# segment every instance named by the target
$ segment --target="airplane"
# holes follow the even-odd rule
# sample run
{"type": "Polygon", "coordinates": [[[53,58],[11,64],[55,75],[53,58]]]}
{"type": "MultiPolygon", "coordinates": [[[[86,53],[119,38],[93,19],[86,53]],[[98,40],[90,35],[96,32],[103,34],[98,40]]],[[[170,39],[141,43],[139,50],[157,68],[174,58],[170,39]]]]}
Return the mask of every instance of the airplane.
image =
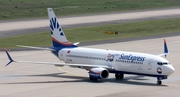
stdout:
{"type": "Polygon", "coordinates": [[[169,61],[162,57],[168,55],[168,49],[167,44],[165,38],[164,41],[164,52],[163,54],[153,55],[151,54],[134,52],[122,51],[113,50],[101,49],[90,48],[78,47],[79,42],[75,43],[72,43],[68,41],[63,30],[61,26],[57,20],[57,18],[52,8],[47,8],[50,25],[50,32],[52,39],[52,47],[47,48],[39,47],[28,46],[18,45],[16,46],[35,49],[46,50],[51,51],[52,55],[53,54],[62,61],[65,63],[45,62],[21,61],[17,61],[13,60],[9,53],[6,49],[4,49],[10,61],[5,65],[7,66],[13,62],[31,63],[38,64],[44,64],[58,66],[66,66],[78,68],[87,70],[89,74],[89,79],[92,81],[96,81],[100,79],[104,79],[109,77],[109,73],[114,73],[116,79],[122,79],[124,78],[124,74],[131,74],[135,75],[148,76],[157,78],[157,85],[161,85],[163,79],[167,79],[169,75],[173,74],[175,71],[174,67],[171,65],[169,61]]]}

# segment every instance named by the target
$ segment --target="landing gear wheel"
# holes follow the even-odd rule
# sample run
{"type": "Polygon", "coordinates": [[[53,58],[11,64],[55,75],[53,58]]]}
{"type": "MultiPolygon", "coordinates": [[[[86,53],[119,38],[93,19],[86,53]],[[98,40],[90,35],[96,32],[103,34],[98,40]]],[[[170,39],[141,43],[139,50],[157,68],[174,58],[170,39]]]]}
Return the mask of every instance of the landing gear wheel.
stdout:
{"type": "Polygon", "coordinates": [[[124,74],[120,73],[116,73],[115,76],[116,79],[123,79],[124,78],[124,74]]]}
{"type": "Polygon", "coordinates": [[[88,78],[92,81],[94,79],[91,77],[88,78]]]}
{"type": "Polygon", "coordinates": [[[162,83],[162,81],[157,81],[157,85],[161,85],[162,83]]]}

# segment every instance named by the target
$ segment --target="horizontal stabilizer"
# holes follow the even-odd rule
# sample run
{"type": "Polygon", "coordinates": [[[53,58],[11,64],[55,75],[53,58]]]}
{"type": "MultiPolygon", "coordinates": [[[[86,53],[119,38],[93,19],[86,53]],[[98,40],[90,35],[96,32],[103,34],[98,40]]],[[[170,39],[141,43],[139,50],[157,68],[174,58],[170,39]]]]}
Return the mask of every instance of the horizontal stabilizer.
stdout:
{"type": "Polygon", "coordinates": [[[75,42],[77,43],[73,43],[73,45],[77,45],[81,43],[79,42],[75,42]]]}

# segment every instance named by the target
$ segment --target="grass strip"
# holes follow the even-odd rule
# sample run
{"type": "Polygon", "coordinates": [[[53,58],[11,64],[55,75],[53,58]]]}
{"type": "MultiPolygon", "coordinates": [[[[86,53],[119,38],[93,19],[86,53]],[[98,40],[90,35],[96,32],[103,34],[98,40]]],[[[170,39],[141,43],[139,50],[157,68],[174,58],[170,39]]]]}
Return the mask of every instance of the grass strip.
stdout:
{"type": "Polygon", "coordinates": [[[49,7],[52,7],[58,16],[74,15],[81,14],[95,13],[110,12],[117,12],[131,10],[150,9],[160,8],[179,7],[180,3],[180,0],[0,0],[0,20],[17,19],[28,18],[47,17],[47,10],[45,10],[49,7]]]}
{"type": "MultiPolygon", "coordinates": [[[[65,34],[69,41],[74,42],[85,42],[103,40],[107,40],[121,38],[125,38],[143,36],[153,35],[164,34],[169,33],[180,32],[180,18],[176,18],[174,19],[154,20],[137,22],[120,24],[115,24],[99,26],[90,27],[78,28],[68,29],[64,29],[65,34]],[[120,33],[117,35],[113,35],[105,34],[103,33],[108,31],[115,32],[115,31],[120,33]]],[[[32,34],[28,34],[11,37],[0,38],[0,47],[14,48],[18,48],[14,45],[20,44],[18,45],[23,45],[42,46],[51,46],[51,39],[50,32],[48,31],[46,32],[36,33],[32,34]]]]}

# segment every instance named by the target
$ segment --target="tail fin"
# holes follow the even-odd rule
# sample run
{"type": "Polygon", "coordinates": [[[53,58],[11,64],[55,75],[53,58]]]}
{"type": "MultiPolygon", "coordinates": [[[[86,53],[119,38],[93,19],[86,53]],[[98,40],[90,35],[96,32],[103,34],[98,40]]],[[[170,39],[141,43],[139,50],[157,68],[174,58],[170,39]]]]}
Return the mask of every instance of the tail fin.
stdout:
{"type": "Polygon", "coordinates": [[[50,22],[50,29],[52,38],[52,42],[54,47],[63,47],[61,48],[66,47],[75,47],[77,46],[72,44],[74,43],[69,42],[66,37],[60,24],[58,23],[56,15],[55,16],[54,12],[52,8],[47,8],[49,18],[50,22]]]}

